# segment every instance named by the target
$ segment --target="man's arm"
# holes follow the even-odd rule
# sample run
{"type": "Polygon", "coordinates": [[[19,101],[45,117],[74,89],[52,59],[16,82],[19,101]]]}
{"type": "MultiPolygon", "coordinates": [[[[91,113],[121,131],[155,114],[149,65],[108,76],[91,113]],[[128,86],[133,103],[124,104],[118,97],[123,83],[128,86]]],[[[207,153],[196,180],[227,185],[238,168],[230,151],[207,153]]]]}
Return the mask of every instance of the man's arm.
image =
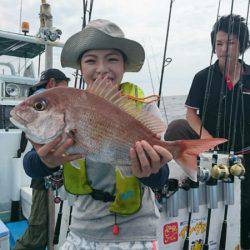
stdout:
{"type": "Polygon", "coordinates": [[[35,149],[32,149],[32,150],[26,153],[23,159],[23,166],[26,173],[26,174],[32,178],[38,179],[52,174],[53,173],[59,170],[59,167],[53,168],[48,168],[41,160],[35,149]]]}
{"type": "MultiPolygon", "coordinates": [[[[192,108],[188,107],[187,108],[186,118],[189,124],[198,135],[200,135],[201,121],[201,120],[197,114],[197,109],[192,108]]],[[[203,127],[202,128],[201,138],[203,139],[208,138],[212,138],[212,137],[208,131],[203,127]]]]}

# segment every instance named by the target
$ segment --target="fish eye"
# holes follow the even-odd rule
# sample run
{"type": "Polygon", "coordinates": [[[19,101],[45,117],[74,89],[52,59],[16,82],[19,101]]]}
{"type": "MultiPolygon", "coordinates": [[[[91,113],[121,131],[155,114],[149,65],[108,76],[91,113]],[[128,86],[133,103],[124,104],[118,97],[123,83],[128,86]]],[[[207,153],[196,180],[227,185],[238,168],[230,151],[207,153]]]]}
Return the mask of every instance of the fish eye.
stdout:
{"type": "Polygon", "coordinates": [[[38,111],[42,111],[46,109],[47,105],[45,101],[43,100],[39,101],[38,101],[34,103],[33,108],[38,111]]]}

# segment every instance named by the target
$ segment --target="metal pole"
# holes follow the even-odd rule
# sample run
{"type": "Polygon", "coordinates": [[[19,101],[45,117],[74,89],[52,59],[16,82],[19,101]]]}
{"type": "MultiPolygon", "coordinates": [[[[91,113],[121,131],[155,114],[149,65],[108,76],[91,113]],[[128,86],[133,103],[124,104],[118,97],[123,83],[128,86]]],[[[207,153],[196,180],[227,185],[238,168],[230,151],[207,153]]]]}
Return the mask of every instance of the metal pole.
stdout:
{"type": "MultiPolygon", "coordinates": [[[[52,27],[53,21],[53,17],[51,13],[51,9],[49,4],[45,3],[44,2],[41,6],[41,17],[44,21],[44,23],[45,27],[50,29],[52,27]]],[[[53,47],[50,45],[46,44],[45,47],[45,70],[53,67],[53,47]]]]}
{"type": "MultiPolygon", "coordinates": [[[[48,250],[54,250],[53,238],[54,234],[55,224],[55,206],[53,196],[53,192],[51,188],[49,188],[47,193],[48,199],[48,241],[47,246],[48,250]]],[[[48,27],[46,28],[50,28],[52,27],[53,19],[51,12],[50,5],[46,3],[46,0],[42,0],[42,4],[40,10],[40,16],[41,26],[48,27]]],[[[53,47],[47,44],[45,46],[45,70],[53,67],[53,47]]]]}

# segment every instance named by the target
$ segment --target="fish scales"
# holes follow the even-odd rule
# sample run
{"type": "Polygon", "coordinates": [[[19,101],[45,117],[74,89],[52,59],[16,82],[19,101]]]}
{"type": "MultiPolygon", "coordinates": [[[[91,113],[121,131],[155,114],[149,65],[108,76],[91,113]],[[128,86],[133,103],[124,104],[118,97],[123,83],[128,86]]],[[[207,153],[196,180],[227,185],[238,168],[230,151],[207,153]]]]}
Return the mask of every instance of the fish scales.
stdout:
{"type": "MultiPolygon", "coordinates": [[[[143,129],[141,129],[138,125],[136,120],[125,114],[120,114],[122,111],[111,105],[112,106],[103,110],[103,106],[102,102],[105,101],[100,98],[97,98],[96,102],[100,102],[101,106],[92,104],[90,108],[83,108],[81,118],[79,124],[79,128],[76,128],[78,132],[79,138],[77,141],[88,141],[87,146],[94,151],[88,153],[89,157],[94,158],[98,155],[98,159],[105,162],[107,161],[111,161],[112,155],[116,155],[115,159],[112,159],[112,163],[116,162],[119,165],[129,165],[130,161],[128,156],[129,150],[133,145],[135,141],[145,139],[146,135],[143,129]],[[102,112],[99,112],[102,106],[102,112]],[[113,116],[112,114],[117,114],[113,116]]],[[[155,135],[151,132],[152,139],[155,135]]],[[[110,105],[108,102],[104,105],[110,105]]],[[[91,97],[95,99],[95,96],[91,97]]]]}
{"type": "Polygon", "coordinates": [[[197,180],[197,155],[226,141],[224,138],[216,138],[196,140],[182,140],[171,142],[161,141],[155,134],[165,132],[165,127],[162,121],[146,111],[136,109],[130,100],[126,97],[122,97],[118,91],[116,95],[112,89],[112,101],[108,95],[103,94],[109,90],[97,91],[95,89],[111,88],[109,86],[103,85],[93,87],[88,90],[83,90],[62,87],[54,88],[30,97],[11,111],[11,121],[25,132],[27,137],[34,142],[43,144],[53,140],[59,135],[71,134],[76,143],[70,148],[68,152],[81,153],[94,160],[109,163],[116,167],[116,165],[125,166],[130,165],[129,151],[134,145],[136,141],[146,140],[151,145],[158,145],[163,147],[170,151],[176,161],[183,169],[190,178],[195,181],[197,180]]]}

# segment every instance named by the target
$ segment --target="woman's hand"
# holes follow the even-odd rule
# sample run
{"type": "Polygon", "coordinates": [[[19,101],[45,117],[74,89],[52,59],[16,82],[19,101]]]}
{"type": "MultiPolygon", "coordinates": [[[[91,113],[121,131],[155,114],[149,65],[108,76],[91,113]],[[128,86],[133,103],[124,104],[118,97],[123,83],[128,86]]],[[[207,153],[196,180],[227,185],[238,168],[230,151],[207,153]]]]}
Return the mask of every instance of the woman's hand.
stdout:
{"type": "Polygon", "coordinates": [[[160,168],[166,164],[167,162],[171,161],[173,157],[169,151],[162,147],[157,145],[152,146],[146,141],[143,140],[139,142],[136,142],[135,147],[130,149],[130,153],[131,163],[132,163],[131,168],[133,175],[139,178],[145,177],[149,177],[151,174],[156,173],[160,170],[160,168]]]}
{"type": "Polygon", "coordinates": [[[74,143],[73,139],[68,137],[61,145],[62,137],[63,136],[58,137],[52,141],[46,144],[38,144],[31,141],[31,142],[40,158],[45,165],[50,168],[56,168],[56,167],[65,163],[68,162],[78,159],[83,158],[83,154],[67,154],[66,151],[69,147],[71,147],[74,143]]]}

